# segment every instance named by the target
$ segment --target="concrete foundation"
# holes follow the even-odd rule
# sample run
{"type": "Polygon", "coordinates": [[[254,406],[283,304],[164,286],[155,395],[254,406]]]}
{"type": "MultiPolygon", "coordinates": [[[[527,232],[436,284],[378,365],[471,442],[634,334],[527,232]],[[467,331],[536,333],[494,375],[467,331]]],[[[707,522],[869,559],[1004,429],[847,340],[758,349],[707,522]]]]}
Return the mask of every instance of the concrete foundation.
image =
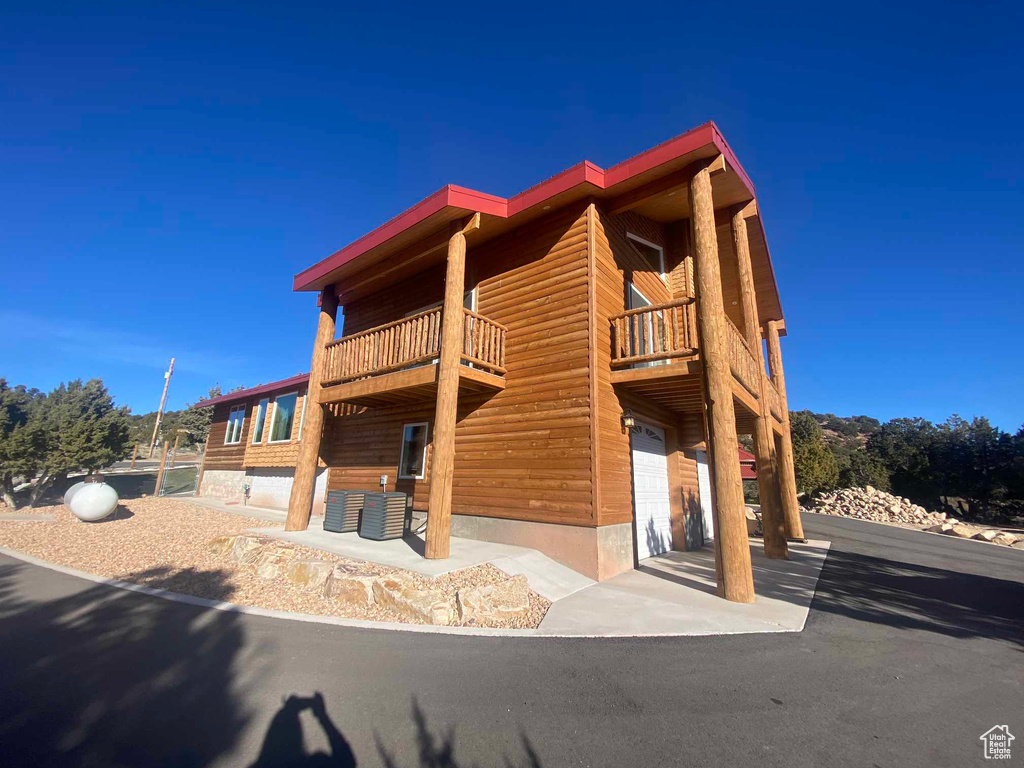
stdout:
{"type": "Polygon", "coordinates": [[[245,470],[206,470],[203,474],[202,483],[198,495],[230,503],[242,503],[244,500],[245,470]]]}
{"type": "MultiPolygon", "coordinates": [[[[204,473],[200,496],[232,503],[246,503],[251,506],[263,508],[287,510],[294,477],[294,467],[251,467],[244,470],[209,470],[204,473]],[[244,495],[244,485],[249,485],[249,496],[247,502],[244,495]]],[[[323,468],[318,470],[314,490],[313,515],[322,515],[326,492],[327,470],[323,468]]]]}
{"type": "Polygon", "coordinates": [[[596,528],[464,515],[453,515],[451,521],[451,536],[531,548],[541,552],[556,561],[592,579],[599,580],[607,579],[634,567],[633,540],[632,525],[627,523],[596,528]]]}

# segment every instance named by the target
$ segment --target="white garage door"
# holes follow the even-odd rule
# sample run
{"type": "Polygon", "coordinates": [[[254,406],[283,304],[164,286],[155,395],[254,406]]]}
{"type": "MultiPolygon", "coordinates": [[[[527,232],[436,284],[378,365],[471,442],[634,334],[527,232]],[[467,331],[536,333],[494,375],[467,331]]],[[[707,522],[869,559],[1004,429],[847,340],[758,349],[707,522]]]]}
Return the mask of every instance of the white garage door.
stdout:
{"type": "Polygon", "coordinates": [[[632,453],[635,517],[635,532],[639,560],[671,550],[671,525],[668,468],[664,430],[637,422],[632,431],[632,453]]]}
{"type": "Polygon", "coordinates": [[[703,451],[696,451],[699,496],[702,513],[702,530],[703,544],[707,544],[714,540],[714,529],[712,495],[707,453],[703,451]]]}

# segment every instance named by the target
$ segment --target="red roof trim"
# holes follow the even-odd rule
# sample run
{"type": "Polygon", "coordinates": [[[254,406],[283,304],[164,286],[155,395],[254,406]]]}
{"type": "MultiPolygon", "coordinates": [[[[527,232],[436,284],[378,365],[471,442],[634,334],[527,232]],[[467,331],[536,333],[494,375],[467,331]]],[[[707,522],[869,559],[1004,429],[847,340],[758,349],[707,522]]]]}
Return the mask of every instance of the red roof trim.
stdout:
{"type": "Polygon", "coordinates": [[[268,392],[304,384],[309,380],[309,373],[304,373],[285,379],[230,393],[214,398],[197,402],[193,407],[206,407],[245,399],[268,392]]]}
{"type": "Polygon", "coordinates": [[[753,195],[754,186],[715,124],[708,122],[605,170],[588,161],[584,161],[508,199],[461,187],[448,185],[357,240],[295,276],[292,289],[296,291],[313,289],[315,283],[336,269],[428,218],[446,207],[453,207],[503,218],[510,218],[551,198],[583,184],[590,184],[600,189],[606,189],[682,156],[709,143],[716,146],[753,195]]]}

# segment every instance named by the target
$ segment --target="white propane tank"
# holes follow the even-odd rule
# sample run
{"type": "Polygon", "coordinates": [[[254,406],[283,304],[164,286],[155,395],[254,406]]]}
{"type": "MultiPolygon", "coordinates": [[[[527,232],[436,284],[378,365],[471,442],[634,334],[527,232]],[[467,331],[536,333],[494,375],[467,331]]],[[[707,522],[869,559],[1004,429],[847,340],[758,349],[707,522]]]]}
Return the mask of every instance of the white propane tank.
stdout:
{"type": "Polygon", "coordinates": [[[72,513],[82,521],[91,522],[102,520],[113,512],[118,503],[118,496],[116,491],[110,486],[104,483],[88,483],[75,492],[69,505],[72,513]]]}
{"type": "Polygon", "coordinates": [[[68,488],[64,496],[64,504],[70,507],[71,501],[74,496],[80,489],[86,485],[85,481],[79,481],[68,488]]]}

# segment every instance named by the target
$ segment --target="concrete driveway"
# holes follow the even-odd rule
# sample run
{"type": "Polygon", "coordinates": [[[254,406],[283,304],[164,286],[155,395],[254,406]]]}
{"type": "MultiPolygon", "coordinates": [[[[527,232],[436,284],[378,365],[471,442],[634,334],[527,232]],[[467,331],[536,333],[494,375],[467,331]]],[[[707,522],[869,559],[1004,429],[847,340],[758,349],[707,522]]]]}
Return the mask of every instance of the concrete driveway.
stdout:
{"type": "Polygon", "coordinates": [[[205,610],[89,583],[0,556],[0,747],[5,765],[151,766],[156,765],[564,766],[737,765],[821,766],[840,765],[961,766],[982,761],[980,735],[995,724],[1006,724],[1024,745],[1024,582],[1024,552],[855,521],[806,516],[807,535],[833,541],[803,633],[692,638],[598,640],[471,638],[350,629],[205,610]]]}

